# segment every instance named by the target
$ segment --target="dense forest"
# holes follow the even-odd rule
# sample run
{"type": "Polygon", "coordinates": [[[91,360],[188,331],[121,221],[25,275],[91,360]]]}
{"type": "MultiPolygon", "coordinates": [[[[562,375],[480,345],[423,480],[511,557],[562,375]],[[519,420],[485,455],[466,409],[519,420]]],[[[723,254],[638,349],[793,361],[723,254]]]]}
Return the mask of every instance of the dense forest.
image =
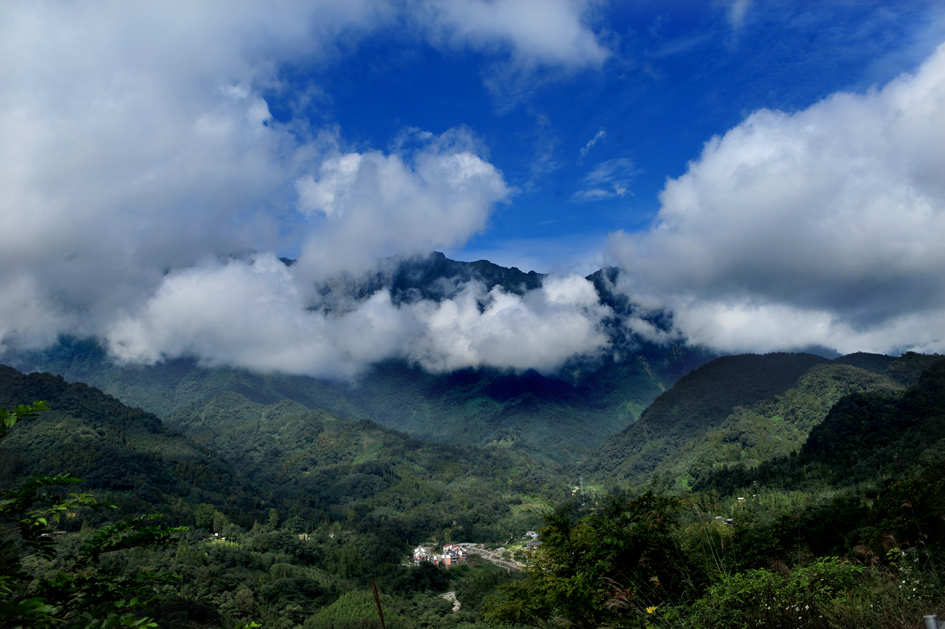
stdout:
{"type": "Polygon", "coordinates": [[[432,374],[403,361],[387,361],[374,366],[356,382],[319,380],[306,376],[273,373],[265,375],[227,367],[205,368],[192,359],[175,359],[151,366],[115,364],[108,359],[106,350],[93,340],[66,337],[45,350],[17,353],[12,365],[26,372],[49,372],[99,388],[126,403],[165,418],[189,404],[200,403],[221,392],[235,392],[256,403],[272,404],[289,399],[310,409],[327,411],[345,419],[368,419],[427,441],[467,446],[503,445],[550,463],[572,464],[598,447],[607,437],[636,420],[647,406],[682,375],[712,358],[706,352],[680,346],[637,346],[628,360],[618,361],[608,357],[590,364],[574,363],[557,375],[547,376],[532,370],[520,373],[495,369],[464,369],[445,374],[432,374]]]}
{"type": "MultiPolygon", "coordinates": [[[[856,354],[832,360],[805,354],[722,357],[694,370],[653,400],[637,420],[573,462],[496,440],[473,446],[426,441],[357,415],[364,409],[330,386],[317,399],[334,399],[334,408],[314,408],[311,382],[188,367],[175,377],[142,383],[138,396],[165,387],[164,400],[177,400],[159,416],[63,376],[0,368],[0,407],[6,408],[0,452],[4,530],[0,588],[3,626],[320,627],[658,627],[748,627],[918,626],[924,614],[945,613],[945,359],[915,354],[892,357],[856,354]],[[437,549],[452,541],[479,544],[525,567],[518,573],[475,556],[452,568],[409,560],[418,543],[437,549]],[[183,394],[195,382],[206,395],[183,394]],[[42,399],[49,410],[21,405],[42,399]],[[540,533],[535,543],[523,537],[530,529],[540,533]]],[[[525,375],[491,374],[487,383],[554,399],[560,385],[525,375]]],[[[424,384],[450,392],[453,379],[424,384]]],[[[127,369],[117,381],[130,386],[127,369]]],[[[583,395],[573,386],[561,395],[583,395]]]]}

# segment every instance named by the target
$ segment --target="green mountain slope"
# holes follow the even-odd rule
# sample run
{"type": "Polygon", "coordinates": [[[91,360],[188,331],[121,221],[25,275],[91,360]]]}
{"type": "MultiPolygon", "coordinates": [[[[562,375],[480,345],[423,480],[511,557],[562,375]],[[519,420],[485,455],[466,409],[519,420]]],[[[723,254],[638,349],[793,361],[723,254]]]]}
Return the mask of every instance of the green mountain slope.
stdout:
{"type": "MultiPolygon", "coordinates": [[[[166,627],[232,627],[255,620],[267,627],[298,627],[345,592],[363,588],[376,579],[388,610],[408,603],[417,619],[441,600],[427,589],[460,591],[464,604],[475,605],[485,594],[477,580],[484,576],[489,587],[506,580],[504,572],[475,563],[449,573],[430,564],[415,570],[403,564],[417,541],[504,541],[538,525],[537,511],[548,503],[516,492],[531,487],[559,500],[567,494],[563,483],[523,457],[424,444],[367,422],[350,422],[285,401],[267,407],[230,391],[202,407],[198,416],[179,415],[182,427],[191,424],[204,442],[237,459],[246,469],[235,470],[221,455],[166,427],[156,416],[125,405],[95,388],[47,374],[25,374],[0,365],[0,407],[11,407],[24,400],[46,399],[53,410],[15,425],[0,448],[0,486],[9,487],[25,474],[72,472],[84,479],[75,489],[117,504],[117,511],[69,511],[50,523],[59,546],[76,549],[90,538],[86,523],[100,524],[143,513],[162,513],[166,524],[191,526],[172,545],[133,552],[103,554],[102,561],[125,575],[171,571],[182,578],[160,592],[165,601],[150,603],[145,612],[166,627]],[[277,450],[262,444],[275,441],[277,450]]],[[[27,554],[23,564],[26,571],[53,575],[60,566],[27,554]]],[[[472,624],[477,615],[466,610],[462,616],[472,624]]],[[[86,566],[79,577],[90,578],[86,566]]]]}
{"type": "Polygon", "coordinates": [[[620,364],[610,361],[584,369],[578,367],[557,377],[547,377],[534,371],[519,374],[491,369],[463,370],[447,374],[430,374],[402,363],[389,363],[377,366],[357,387],[346,392],[347,398],[368,416],[385,425],[421,438],[447,443],[470,445],[496,444],[523,450],[530,455],[568,464],[599,445],[606,437],[633,422],[650,402],[689,368],[704,361],[701,353],[676,347],[657,351],[641,351],[620,364]]]}
{"type": "Polygon", "coordinates": [[[848,365],[856,367],[879,374],[885,374],[890,365],[897,359],[895,357],[886,355],[861,352],[857,352],[836,358],[831,361],[833,364],[842,365],[848,365]]]}
{"type": "Polygon", "coordinates": [[[670,389],[658,397],[643,413],[639,421],[609,438],[583,465],[584,472],[600,482],[627,481],[636,484],[646,481],[661,463],[677,455],[679,450],[690,440],[721,424],[732,412],[735,407],[748,405],[770,398],[787,390],[810,368],[829,361],[821,357],[808,354],[769,354],[765,355],[744,355],[719,358],[697,369],[682,378],[670,389]]]}
{"type": "Polygon", "coordinates": [[[834,363],[815,366],[802,376],[794,387],[772,398],[747,406],[737,406],[718,426],[696,434],[687,441],[674,456],[664,460],[656,467],[660,487],[674,492],[687,491],[698,485],[712,474],[731,467],[740,466],[750,469],[765,461],[788,456],[801,448],[813,428],[822,422],[835,403],[845,396],[862,391],[898,391],[901,387],[889,378],[857,367],[834,363]]]}
{"type": "Polygon", "coordinates": [[[795,488],[820,487],[824,485],[842,486],[862,482],[885,482],[901,475],[941,466],[945,458],[945,360],[940,356],[908,353],[891,362],[886,374],[910,374],[925,365],[915,383],[906,388],[884,386],[845,395],[834,404],[821,422],[811,428],[809,436],[795,456],[776,458],[752,469],[741,464],[710,474],[700,486],[728,492],[756,483],[765,486],[795,488]]]}
{"type": "Polygon", "coordinates": [[[286,400],[270,405],[256,403],[234,392],[222,392],[205,401],[180,408],[167,418],[168,423],[192,439],[221,453],[233,466],[257,482],[322,505],[334,519],[343,520],[353,516],[398,521],[415,535],[445,534],[456,540],[497,539],[537,523],[537,516],[517,507],[530,494],[562,499],[569,489],[559,473],[517,452],[494,448],[460,448],[423,442],[385,428],[369,420],[351,421],[286,400]]]}
{"type": "Polygon", "coordinates": [[[274,373],[265,375],[228,367],[204,368],[192,360],[178,359],[150,366],[112,364],[101,347],[92,340],[65,339],[45,351],[19,355],[19,368],[61,374],[68,380],[87,382],[128,403],[167,418],[177,409],[229,390],[259,404],[271,404],[287,399],[313,410],[323,410],[347,419],[372,419],[386,426],[423,439],[458,445],[498,445],[520,449],[535,457],[568,464],[597,447],[605,438],[636,420],[649,403],[686,372],[706,361],[706,352],[677,346],[643,346],[620,363],[607,359],[601,363],[572,365],[555,378],[530,371],[521,374],[493,369],[468,369],[446,374],[432,374],[398,360],[377,365],[354,385],[319,381],[309,377],[274,373]]]}
{"type": "Polygon", "coordinates": [[[565,497],[570,489],[561,473],[515,451],[499,448],[461,448],[422,442],[367,420],[348,420],[286,400],[264,405],[230,390],[174,411],[166,425],[154,415],[123,404],[95,388],[47,374],[25,374],[0,365],[0,407],[10,407],[25,400],[44,399],[53,410],[23,424],[5,440],[0,458],[2,477],[34,473],[70,472],[84,480],[82,488],[119,504],[124,512],[144,513],[156,510],[172,514],[172,521],[192,524],[193,511],[199,503],[210,503],[245,526],[265,517],[269,508],[295,504],[295,514],[308,521],[374,518],[395,523],[412,537],[445,535],[457,540],[499,540],[537,525],[536,507],[565,497]]]}
{"type": "Polygon", "coordinates": [[[917,384],[925,371],[944,357],[938,354],[921,354],[913,352],[908,352],[900,356],[890,363],[885,372],[885,375],[906,387],[917,384]]]}
{"type": "Polygon", "coordinates": [[[233,391],[259,403],[270,404],[284,399],[293,400],[311,408],[320,408],[349,417],[362,417],[356,408],[347,402],[341,391],[313,378],[275,373],[265,375],[227,367],[201,368],[194,359],[177,359],[162,362],[152,366],[115,364],[110,361],[104,348],[94,340],[63,337],[58,343],[40,352],[25,352],[17,355],[14,365],[22,371],[43,371],[61,375],[68,381],[83,382],[96,387],[132,406],[136,406],[162,417],[180,407],[209,397],[221,391],[233,391]]]}
{"type": "Polygon", "coordinates": [[[45,400],[52,410],[22,424],[6,438],[0,451],[0,476],[12,478],[23,474],[68,472],[84,480],[81,491],[92,491],[117,503],[127,512],[147,513],[157,508],[187,519],[187,503],[212,502],[248,512],[261,508],[259,490],[246,483],[223,458],[169,429],[156,417],[139,409],[127,407],[114,398],[84,384],[70,383],[49,374],[23,374],[9,367],[0,366],[0,407],[8,408],[24,401],[45,400]]]}
{"type": "Polygon", "coordinates": [[[845,397],[836,404],[821,424],[815,427],[801,450],[798,464],[817,465],[829,470],[829,476],[833,481],[895,475],[913,466],[930,466],[945,460],[945,360],[940,359],[922,372],[918,381],[904,393],[870,392],[855,394],[845,397]]]}

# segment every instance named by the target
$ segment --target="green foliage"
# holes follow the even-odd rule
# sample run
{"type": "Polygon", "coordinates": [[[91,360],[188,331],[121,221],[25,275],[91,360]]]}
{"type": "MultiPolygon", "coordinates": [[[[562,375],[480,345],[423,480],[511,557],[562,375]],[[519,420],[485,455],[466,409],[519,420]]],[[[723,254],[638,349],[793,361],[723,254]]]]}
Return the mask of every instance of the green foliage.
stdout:
{"type": "MultiPolygon", "coordinates": [[[[554,470],[515,451],[496,448],[461,448],[420,442],[366,420],[353,422],[288,401],[272,405],[257,404],[236,393],[224,393],[177,411],[168,421],[187,436],[219,451],[234,467],[271,491],[307,496],[327,510],[329,518],[341,520],[369,518],[400,528],[410,539],[451,537],[455,541],[500,541],[537,525],[540,519],[535,513],[511,507],[532,493],[555,499],[563,499],[568,488],[554,470]]],[[[212,505],[199,505],[195,511],[198,526],[209,529],[212,505]]],[[[304,518],[290,514],[279,525],[303,531],[304,518]]],[[[274,529],[283,516],[270,508],[263,519],[274,529]]]]}
{"type": "Polygon", "coordinates": [[[705,595],[683,612],[691,626],[736,629],[761,626],[776,628],[813,627],[832,627],[830,613],[836,604],[845,600],[859,583],[864,568],[833,557],[828,557],[791,570],[785,566],[782,571],[759,569],[725,575],[708,589],[705,595]]]}
{"type": "MultiPolygon", "coordinates": [[[[541,524],[540,511],[567,497],[562,470],[516,452],[517,429],[498,433],[502,443],[486,450],[426,444],[368,421],[355,421],[276,398],[285,379],[189,369],[150,384],[197,397],[211,385],[243,388],[201,397],[172,417],[187,436],[173,435],[153,416],[124,406],[95,390],[40,373],[25,377],[0,370],[0,404],[10,404],[12,393],[54,398],[58,409],[9,432],[0,466],[12,489],[26,483],[22,498],[48,493],[50,501],[8,502],[36,520],[35,544],[52,548],[52,562],[26,546],[20,533],[8,533],[18,543],[4,546],[4,562],[31,581],[12,581],[19,614],[39,616],[65,608],[78,590],[97,609],[72,616],[75,626],[123,626],[148,616],[161,626],[226,627],[368,626],[378,617],[367,587],[374,578],[380,587],[388,626],[435,628],[483,627],[484,619],[540,626],[617,627],[678,626],[911,626],[925,613],[945,612],[941,571],[945,533],[945,363],[927,365],[904,392],[878,373],[899,362],[903,375],[924,359],[862,356],[817,365],[776,394],[766,393],[790,378],[754,369],[767,360],[796,371],[796,359],[756,357],[728,365],[710,379],[681,386],[691,398],[672,405],[655,451],[678,439],[676,467],[656,464],[661,477],[680,477],[686,484],[658,480],[656,487],[681,492],[680,498],[650,493],[599,498],[589,487],[582,503],[548,512],[539,547],[525,572],[516,574],[475,560],[454,568],[403,566],[409,549],[419,541],[505,541],[541,524]],[[72,516],[81,502],[60,509],[61,539],[43,537],[72,482],[57,470],[89,471],[104,467],[96,479],[125,516],[138,517],[154,499],[178,522],[198,523],[175,547],[135,548],[132,532],[155,525],[148,519],[102,531],[104,511],[84,510],[99,532],[72,516]],[[55,579],[84,560],[100,579],[55,579]],[[716,425],[687,433],[698,421],[700,389],[716,425]],[[722,399],[753,399],[716,416],[710,408],[722,399]],[[710,480],[696,495],[684,491],[702,478],[710,480]],[[174,584],[153,578],[168,572],[181,574],[174,584]],[[786,607],[779,618],[768,616],[770,603],[786,607]],[[460,611],[440,596],[455,591],[460,611]]],[[[518,397],[522,380],[461,372],[453,379],[420,381],[437,400],[453,399],[470,417],[496,403],[529,404],[559,395],[553,386],[535,377],[530,396],[518,397]],[[470,389],[482,394],[463,400],[470,389]]],[[[604,400],[608,386],[620,391],[623,366],[596,383],[591,398],[604,400]]],[[[656,357],[648,356],[638,369],[655,369],[656,357]]],[[[619,391],[600,408],[629,397],[619,391]]],[[[589,382],[576,377],[568,382],[577,389],[589,382]]]]}
{"type": "MultiPolygon", "coordinates": [[[[356,590],[344,594],[306,623],[306,628],[331,629],[380,629],[382,625],[374,598],[371,592],[366,590],[356,590]]],[[[405,625],[403,620],[398,613],[387,604],[390,599],[381,596],[381,602],[384,615],[384,626],[390,629],[403,629],[405,625]]]]}
{"type": "MultiPolygon", "coordinates": [[[[130,514],[140,515],[160,510],[178,523],[186,519],[172,509],[179,497],[195,493],[201,497],[233,502],[243,498],[243,485],[235,480],[233,470],[220,458],[166,427],[158,418],[139,409],[130,408],[98,390],[82,384],[70,384],[51,374],[24,374],[0,365],[0,405],[9,405],[20,399],[45,399],[54,409],[34,421],[23,424],[5,438],[0,449],[0,472],[11,477],[56,473],[66,469],[83,480],[84,487],[119,505],[130,514]]],[[[246,492],[258,496],[258,491],[246,492]]]]}
{"type": "Polygon", "coordinates": [[[756,484],[807,490],[826,484],[834,486],[849,486],[866,482],[880,482],[933,466],[940,462],[945,454],[945,360],[938,360],[925,370],[915,384],[905,391],[895,392],[885,389],[855,393],[843,397],[834,404],[822,422],[812,428],[809,436],[796,457],[771,460],[752,470],[737,468],[721,471],[703,483],[702,487],[712,487],[725,493],[756,484]]]}
{"type": "MultiPolygon", "coordinates": [[[[49,627],[58,626],[97,628],[157,626],[146,617],[139,616],[137,609],[155,600],[155,584],[173,581],[173,577],[165,573],[138,573],[130,577],[103,567],[101,561],[102,554],[164,544],[183,529],[167,529],[149,524],[156,516],[128,519],[95,531],[85,536],[77,550],[64,550],[54,536],[53,524],[60,522],[61,516],[83,506],[98,509],[115,507],[85,494],[62,496],[56,489],[78,483],[78,479],[67,474],[54,475],[34,475],[0,492],[0,517],[5,523],[0,535],[0,616],[5,627],[49,627]],[[24,564],[30,553],[51,567],[44,575],[25,569],[24,564]]],[[[30,405],[17,405],[13,411],[0,409],[3,427],[0,438],[4,438],[19,421],[49,410],[42,401],[30,405]]]]}
{"type": "Polygon", "coordinates": [[[858,352],[839,357],[830,362],[835,365],[848,365],[869,371],[878,374],[885,374],[891,364],[897,360],[895,357],[885,355],[861,352],[858,352]]]}
{"type": "Polygon", "coordinates": [[[594,479],[622,479],[637,487],[643,485],[661,464],[676,457],[689,440],[719,426],[737,407],[756,403],[782,393],[793,386],[803,374],[816,365],[825,363],[827,359],[807,354],[768,354],[763,356],[746,355],[718,358],[683,377],[670,389],[659,396],[641,415],[640,421],[609,437],[583,465],[583,471],[594,479]]]}
{"type": "Polygon", "coordinates": [[[943,356],[936,354],[921,354],[914,352],[906,352],[890,363],[886,370],[886,375],[904,386],[911,386],[917,383],[924,371],[930,367],[935,363],[942,360],[943,356]]]}
{"type": "Polygon", "coordinates": [[[609,359],[601,364],[579,365],[555,378],[532,371],[521,373],[486,368],[462,370],[448,374],[430,374],[417,367],[396,360],[376,366],[354,386],[344,383],[322,382],[306,376],[262,375],[226,367],[207,369],[188,359],[171,360],[154,366],[111,365],[103,349],[93,341],[62,338],[59,344],[39,353],[25,353],[18,358],[21,362],[97,386],[128,404],[142,408],[166,418],[191,404],[201,404],[220,393],[233,392],[256,404],[270,406],[287,399],[310,409],[353,420],[370,418],[385,426],[426,440],[465,446],[497,445],[521,450],[534,458],[557,463],[572,463],[582,454],[589,453],[610,434],[638,418],[641,411],[682,374],[707,360],[703,352],[679,346],[636,348],[631,358],[618,362],[609,359]]]}
{"type": "Polygon", "coordinates": [[[745,407],[739,406],[717,427],[696,434],[672,457],[660,463],[656,469],[661,489],[676,491],[703,488],[713,477],[733,468],[750,470],[765,462],[789,456],[802,448],[811,430],[820,424],[839,400],[853,393],[868,391],[894,392],[899,387],[886,377],[849,365],[832,363],[813,367],[805,373],[794,387],[775,397],[745,407]]]}
{"type": "Polygon", "coordinates": [[[37,401],[30,405],[16,405],[12,411],[5,408],[0,408],[0,440],[6,437],[10,428],[12,428],[20,420],[37,416],[39,412],[43,412],[49,410],[44,401],[37,401]]]}
{"type": "Polygon", "coordinates": [[[574,504],[565,504],[546,516],[546,524],[541,533],[541,544],[523,579],[500,588],[497,595],[486,602],[485,618],[491,621],[535,625],[557,619],[582,627],[596,627],[620,622],[625,615],[624,611],[608,603],[616,597],[642,607],[657,605],[665,601],[678,599],[691,584],[692,576],[686,573],[681,550],[673,534],[676,525],[676,501],[647,492],[637,497],[618,495],[607,499],[606,504],[575,521],[574,504]]]}

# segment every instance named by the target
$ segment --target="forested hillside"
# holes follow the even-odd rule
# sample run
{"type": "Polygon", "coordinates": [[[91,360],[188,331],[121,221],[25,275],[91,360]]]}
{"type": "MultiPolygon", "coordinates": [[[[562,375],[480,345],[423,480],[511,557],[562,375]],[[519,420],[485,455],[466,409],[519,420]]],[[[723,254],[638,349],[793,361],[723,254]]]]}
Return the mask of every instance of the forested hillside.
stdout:
{"type": "Polygon", "coordinates": [[[229,390],[262,405],[290,399],[312,410],[323,410],[347,419],[369,419],[419,438],[448,444],[478,446],[494,444],[519,449],[538,459],[568,464],[597,447],[606,437],[635,421],[646,406],[687,371],[709,359],[704,352],[677,346],[643,346],[619,362],[609,358],[574,365],[556,375],[545,376],[534,371],[519,373],[486,368],[466,369],[444,374],[433,374],[398,360],[377,365],[355,382],[323,382],[310,377],[275,373],[265,375],[228,367],[202,367],[194,360],[178,359],[150,366],[114,364],[95,341],[66,338],[44,351],[17,354],[15,365],[24,370],[58,373],[68,380],[91,383],[128,404],[165,417],[180,408],[229,390]]]}
{"type": "Polygon", "coordinates": [[[828,362],[825,358],[808,354],[767,354],[734,356],[718,358],[683,377],[670,389],[661,395],[644,411],[639,421],[610,437],[583,465],[584,472],[596,479],[612,481],[618,479],[637,484],[644,482],[661,463],[673,457],[691,439],[701,438],[707,430],[718,427],[735,407],[752,404],[786,391],[811,367],[828,362]]]}
{"type": "Polygon", "coordinates": [[[69,472],[84,480],[78,489],[117,504],[117,511],[70,510],[60,522],[48,525],[66,533],[62,543],[74,545],[90,533],[89,525],[107,525],[128,516],[161,513],[166,524],[191,526],[173,547],[134,554],[110,570],[171,570],[183,576],[183,583],[161,590],[164,602],[145,609],[164,626],[232,626],[241,620],[259,619],[266,626],[296,626],[320,610],[324,618],[341,594],[361,591],[373,577],[381,584],[393,618],[401,606],[412,616],[449,611],[449,604],[427,591],[453,587],[462,591],[468,607],[450,621],[475,620],[478,603],[493,585],[508,578],[479,560],[451,574],[431,565],[414,571],[401,565],[414,544],[465,540],[499,544],[541,524],[540,512],[569,493],[562,476],[521,454],[503,449],[471,449],[424,443],[365,420],[346,420],[287,401],[265,406],[229,392],[175,413],[175,424],[194,438],[173,431],[152,414],[126,406],[97,389],[47,374],[26,375],[4,366],[0,370],[0,406],[14,407],[17,399],[45,399],[53,410],[17,424],[0,444],[0,488],[9,489],[31,475],[69,472]]]}
{"type": "Polygon", "coordinates": [[[175,411],[166,422],[193,440],[219,453],[239,471],[263,485],[306,500],[326,510],[332,520],[373,518],[397,523],[410,539],[451,539],[455,541],[501,541],[539,523],[535,515],[519,507],[539,495],[542,502],[563,499],[567,493],[566,474],[558,467],[551,468],[515,450],[504,448],[469,448],[427,443],[384,428],[370,420],[350,421],[288,401],[267,405],[256,403],[236,393],[226,392],[175,411]]]}
{"type": "Polygon", "coordinates": [[[123,512],[139,515],[158,509],[176,523],[193,518],[189,506],[210,501],[225,510],[242,513],[249,517],[262,512],[262,501],[267,495],[238,473],[216,452],[202,447],[165,426],[157,416],[124,405],[114,398],[82,383],[67,383],[62,378],[46,374],[25,375],[9,367],[0,366],[0,407],[11,408],[22,401],[45,400],[52,410],[31,421],[22,423],[0,445],[0,470],[6,479],[28,474],[68,472],[83,478],[85,489],[120,505],[123,512]]]}
{"type": "Polygon", "coordinates": [[[907,354],[890,364],[889,373],[914,373],[916,368],[928,365],[910,388],[902,389],[880,388],[849,394],[832,406],[822,422],[811,428],[809,436],[795,456],[777,458],[754,469],[740,465],[707,477],[700,487],[712,487],[725,491],[758,483],[794,489],[807,489],[825,484],[847,486],[875,479],[894,479],[911,469],[933,468],[945,461],[945,361],[942,357],[907,354]]]}
{"type": "Polygon", "coordinates": [[[911,354],[894,361],[870,361],[874,370],[894,374],[913,374],[918,366],[926,367],[908,388],[844,362],[813,367],[794,389],[756,408],[793,413],[796,419],[815,420],[824,408],[801,403],[806,394],[836,396],[839,390],[867,386],[870,390],[842,395],[810,433],[797,454],[752,466],[741,464],[716,470],[695,491],[672,496],[654,493],[614,494],[563,506],[546,516],[542,545],[524,579],[501,587],[488,603],[485,615],[490,621],[540,626],[554,619],[582,627],[740,627],[757,626],[829,628],[843,626],[918,627],[924,615],[945,613],[941,567],[945,552],[945,359],[911,354]]]}
{"type": "MultiPolygon", "coordinates": [[[[119,517],[156,512],[169,524],[190,526],[164,547],[132,551],[106,566],[109,575],[162,570],[180,575],[176,584],[147,586],[160,598],[139,610],[166,627],[234,627],[251,621],[274,627],[369,626],[378,621],[369,583],[375,579],[389,627],[482,627],[513,623],[539,627],[563,620],[580,627],[734,627],[767,623],[787,627],[879,626],[905,627],[924,613],[945,610],[939,566],[945,550],[945,359],[909,353],[895,359],[859,354],[831,361],[807,354],[719,358],[682,379],[647,410],[639,423],[665,421],[657,446],[676,450],[651,468],[649,492],[600,491],[585,477],[586,489],[571,484],[580,471],[544,464],[507,443],[486,448],[467,448],[423,442],[365,419],[351,420],[278,397],[290,381],[228,372],[251,396],[228,390],[180,405],[163,421],[90,387],[55,376],[0,369],[0,406],[42,397],[54,410],[15,426],[2,442],[1,470],[5,488],[30,474],[70,471],[86,479],[81,488],[119,505],[117,512],[74,509],[56,525],[63,552],[119,517]],[[513,543],[527,570],[516,575],[476,559],[456,568],[404,565],[411,548],[422,542],[434,546],[464,540],[496,547],[513,543]],[[539,545],[526,546],[521,537],[529,529],[540,530],[539,545]],[[462,604],[458,613],[440,595],[449,589],[462,604]]],[[[617,488],[638,483],[619,466],[590,480],[617,488]]],[[[535,377],[530,395],[555,399],[562,392],[535,377]]],[[[26,554],[27,571],[61,569],[26,554]]],[[[489,395],[501,397],[502,378],[495,378],[489,395]]],[[[462,376],[441,394],[456,395],[462,376]]],[[[637,449],[623,463],[640,465],[637,449]]]]}
{"type": "Polygon", "coordinates": [[[674,492],[687,491],[705,481],[709,476],[734,467],[751,469],[766,461],[786,457],[797,452],[835,404],[847,395],[864,391],[896,392],[902,386],[888,377],[842,363],[834,362],[815,366],[807,371],[792,388],[775,396],[747,406],[736,406],[718,426],[698,431],[681,446],[674,456],[662,460],[655,468],[656,487],[674,492]]]}

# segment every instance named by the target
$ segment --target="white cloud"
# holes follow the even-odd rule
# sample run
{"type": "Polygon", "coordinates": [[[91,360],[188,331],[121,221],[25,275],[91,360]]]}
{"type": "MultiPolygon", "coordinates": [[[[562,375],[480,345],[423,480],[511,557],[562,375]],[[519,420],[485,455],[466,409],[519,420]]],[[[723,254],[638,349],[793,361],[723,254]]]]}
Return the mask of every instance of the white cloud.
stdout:
{"type": "MultiPolygon", "coordinates": [[[[339,32],[355,34],[384,20],[380,7],[357,1],[345,3],[319,2],[261,7],[253,3],[233,2],[222,12],[200,3],[3,3],[0,10],[0,158],[0,269],[31,294],[18,296],[56,314],[59,331],[94,334],[122,308],[134,306],[153,292],[167,270],[189,266],[205,255],[223,255],[251,248],[264,249],[277,245],[278,216],[290,210],[289,195],[305,148],[297,138],[273,123],[258,88],[272,83],[275,64],[282,59],[324,53],[339,32]]],[[[27,322],[1,339],[48,335],[47,327],[27,322]]]]}
{"type": "Polygon", "coordinates": [[[585,0],[431,0],[420,4],[420,13],[435,37],[457,46],[469,46],[483,50],[510,51],[514,64],[527,68],[539,65],[553,65],[570,68],[597,66],[607,59],[609,52],[601,45],[585,21],[592,4],[585,0]]]}
{"type": "Polygon", "coordinates": [[[326,218],[307,240],[298,264],[310,279],[320,279],[343,271],[360,272],[367,271],[378,257],[402,253],[418,253],[456,246],[484,229],[492,208],[512,193],[497,170],[473,152],[475,141],[465,130],[455,130],[441,136],[420,135],[420,148],[387,155],[377,152],[336,154],[326,157],[313,175],[304,176],[296,183],[302,212],[323,214],[326,218]]]}
{"type": "MultiPolygon", "coordinates": [[[[268,343],[282,347],[283,335],[296,335],[304,324],[329,325],[307,315],[297,287],[330,271],[360,271],[373,263],[372,257],[458,246],[485,227],[493,207],[513,193],[469,132],[460,128],[440,135],[411,131],[389,152],[345,149],[338,131],[275,123],[262,93],[281,89],[278,70],[281,64],[327,62],[374,31],[402,24],[405,10],[418,21],[433,14],[419,5],[360,0],[323,2],[229,3],[225,9],[201,3],[5,3],[0,6],[0,275],[6,296],[0,327],[0,345],[43,345],[62,333],[109,336],[118,355],[153,360],[163,354],[195,353],[206,360],[261,364],[247,359],[268,343]],[[278,273],[209,264],[206,260],[300,244],[303,253],[290,282],[278,273]],[[282,332],[236,307],[249,297],[213,287],[211,279],[238,291],[242,287],[280,304],[282,332]],[[203,334],[189,337],[186,319],[173,319],[182,295],[193,299],[194,328],[203,334]],[[270,336],[253,338],[257,328],[270,336]]],[[[564,64],[559,50],[541,40],[560,36],[556,29],[521,36],[508,24],[481,24],[474,35],[488,41],[493,27],[509,53],[531,63],[564,64]]],[[[384,343],[374,338],[366,348],[327,346],[342,363],[360,363],[384,343]]],[[[577,42],[586,31],[576,10],[559,14],[575,23],[577,42]]],[[[310,360],[284,355],[289,364],[310,360]]],[[[430,31],[423,23],[412,36],[430,31]]]]}
{"type": "Polygon", "coordinates": [[[580,157],[579,162],[583,161],[586,157],[590,150],[595,144],[606,136],[605,130],[602,127],[595,135],[592,139],[588,141],[586,145],[580,150],[580,157]]]}
{"type": "Polygon", "coordinates": [[[402,357],[435,372],[482,366],[518,369],[535,368],[552,371],[576,354],[593,354],[608,343],[598,326],[610,310],[599,304],[591,284],[579,276],[549,278],[544,288],[520,296],[504,293],[498,288],[488,291],[480,284],[470,282],[455,298],[441,302],[421,301],[394,307],[388,292],[380,291],[362,303],[353,303],[343,315],[311,310],[290,269],[268,254],[246,259],[206,263],[166,276],[157,292],[141,308],[117,321],[105,332],[111,354],[119,360],[148,363],[181,356],[196,356],[208,365],[227,364],[263,371],[275,370],[338,379],[352,378],[376,361],[402,357]]]}
{"type": "Polygon", "coordinates": [[[610,249],[620,264],[634,273],[633,285],[624,289],[673,310],[679,334],[727,351],[797,347],[815,343],[837,347],[842,351],[869,348],[880,352],[912,347],[942,351],[945,347],[945,226],[945,49],[943,45],[912,75],[905,75],[867,94],[838,93],[795,114],[760,110],[722,136],[711,139],[683,176],[666,182],[656,225],[641,235],[615,234],[610,249]]]}
{"type": "Polygon", "coordinates": [[[410,306],[413,315],[423,326],[424,334],[407,349],[407,356],[430,371],[449,371],[461,368],[484,365],[502,368],[524,369],[533,368],[544,371],[553,371],[574,355],[591,355],[607,346],[608,340],[600,328],[603,318],[610,314],[610,309],[599,304],[592,285],[581,276],[548,277],[542,288],[527,293],[521,297],[503,292],[497,287],[487,293],[481,285],[472,282],[456,298],[438,303],[426,301],[410,306]]]}
{"type": "Polygon", "coordinates": [[[389,295],[381,292],[344,317],[334,317],[310,310],[289,269],[268,253],[249,260],[233,260],[226,264],[209,262],[174,273],[165,278],[157,292],[138,310],[117,321],[105,331],[110,353],[119,360],[152,364],[168,358],[187,356],[199,357],[205,365],[227,364],[263,371],[277,370],[343,379],[351,376],[368,364],[395,354],[404,323],[390,303],[389,295]]]}

